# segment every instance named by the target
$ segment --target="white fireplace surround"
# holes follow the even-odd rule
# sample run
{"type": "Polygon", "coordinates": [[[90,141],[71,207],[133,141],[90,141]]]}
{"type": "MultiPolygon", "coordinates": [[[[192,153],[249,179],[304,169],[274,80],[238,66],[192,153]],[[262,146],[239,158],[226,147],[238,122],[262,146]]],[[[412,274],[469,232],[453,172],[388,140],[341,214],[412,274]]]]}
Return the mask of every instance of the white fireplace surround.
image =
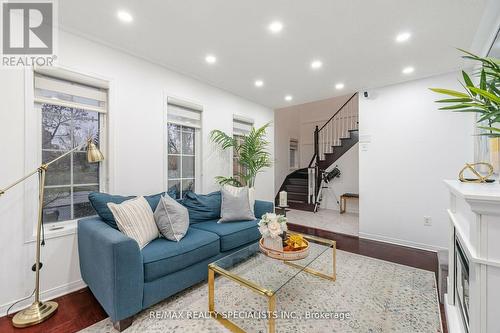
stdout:
{"type": "Polygon", "coordinates": [[[456,234],[469,261],[469,333],[500,333],[500,186],[499,182],[488,184],[462,183],[457,180],[446,180],[445,183],[450,191],[450,205],[448,212],[450,220],[449,243],[449,260],[448,293],[445,298],[445,307],[449,333],[458,333],[467,332],[462,318],[462,314],[455,296],[455,256],[454,251],[456,234]]]}

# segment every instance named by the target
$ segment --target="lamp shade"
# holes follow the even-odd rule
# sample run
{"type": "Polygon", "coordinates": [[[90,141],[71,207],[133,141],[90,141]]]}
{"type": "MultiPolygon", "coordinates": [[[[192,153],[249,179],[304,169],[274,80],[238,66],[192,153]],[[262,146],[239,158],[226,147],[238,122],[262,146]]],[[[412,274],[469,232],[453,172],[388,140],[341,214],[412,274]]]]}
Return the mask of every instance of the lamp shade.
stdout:
{"type": "Polygon", "coordinates": [[[92,140],[89,140],[87,146],[87,161],[90,163],[96,163],[104,160],[104,156],[93,142],[92,140]]]}

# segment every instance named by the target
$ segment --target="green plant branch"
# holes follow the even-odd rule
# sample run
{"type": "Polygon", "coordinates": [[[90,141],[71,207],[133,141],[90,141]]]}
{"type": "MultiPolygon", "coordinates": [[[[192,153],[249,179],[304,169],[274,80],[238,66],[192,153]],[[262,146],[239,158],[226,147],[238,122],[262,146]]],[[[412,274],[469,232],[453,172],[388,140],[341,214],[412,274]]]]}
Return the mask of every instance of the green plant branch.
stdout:
{"type": "Polygon", "coordinates": [[[219,130],[215,130],[211,131],[210,136],[211,140],[223,150],[233,148],[234,152],[240,157],[237,160],[243,171],[237,174],[238,179],[233,176],[231,177],[217,176],[216,181],[221,185],[229,184],[235,186],[246,186],[253,187],[255,183],[255,179],[258,173],[262,172],[264,168],[269,167],[272,165],[270,152],[268,150],[270,142],[266,140],[266,134],[267,128],[271,125],[268,123],[259,128],[252,127],[251,131],[243,137],[241,143],[233,137],[219,130]]]}
{"type": "Polygon", "coordinates": [[[479,86],[475,86],[469,75],[464,71],[462,71],[463,82],[460,83],[464,89],[464,92],[440,88],[429,88],[433,91],[445,95],[450,96],[455,98],[440,99],[435,102],[440,103],[447,103],[451,105],[438,108],[440,110],[448,110],[454,112],[471,112],[479,114],[478,125],[487,120],[489,126],[479,126],[477,127],[490,133],[483,133],[480,135],[487,135],[493,137],[499,137],[499,129],[493,126],[495,123],[500,122],[500,91],[498,88],[500,85],[500,60],[491,58],[482,58],[462,49],[458,49],[466,54],[463,58],[481,62],[482,66],[481,70],[476,74],[479,78],[479,86]]]}

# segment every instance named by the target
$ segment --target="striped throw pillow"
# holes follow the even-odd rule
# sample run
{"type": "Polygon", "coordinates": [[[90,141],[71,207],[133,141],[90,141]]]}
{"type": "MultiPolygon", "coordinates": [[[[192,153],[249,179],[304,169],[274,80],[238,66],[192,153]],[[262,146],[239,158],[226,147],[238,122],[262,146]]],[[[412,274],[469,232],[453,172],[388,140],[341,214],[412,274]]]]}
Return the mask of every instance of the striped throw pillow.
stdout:
{"type": "Polygon", "coordinates": [[[141,249],[145,247],[151,241],[159,237],[159,232],[155,222],[153,212],[150,206],[143,196],[141,196],[133,199],[127,200],[120,204],[110,203],[107,204],[113,215],[117,223],[118,229],[126,235],[136,241],[141,249]]]}

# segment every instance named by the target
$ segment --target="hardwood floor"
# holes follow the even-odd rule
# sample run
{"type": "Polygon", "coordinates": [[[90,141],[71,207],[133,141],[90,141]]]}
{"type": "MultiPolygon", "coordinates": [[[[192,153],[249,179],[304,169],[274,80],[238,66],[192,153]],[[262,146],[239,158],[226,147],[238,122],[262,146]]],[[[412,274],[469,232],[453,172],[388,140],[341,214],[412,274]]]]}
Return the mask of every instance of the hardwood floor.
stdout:
{"type": "Polygon", "coordinates": [[[18,329],[12,326],[10,318],[4,317],[0,318],[0,332],[5,333],[9,333],[13,332],[20,333],[32,333],[36,332],[51,333],[59,333],[76,332],[97,322],[107,317],[107,315],[92,294],[88,288],[84,288],[75,292],[54,299],[59,305],[57,312],[48,320],[40,324],[26,328],[18,329]]]}
{"type": "MultiPolygon", "coordinates": [[[[437,279],[438,262],[436,253],[412,248],[358,238],[353,236],[342,235],[327,231],[306,227],[299,225],[289,224],[289,229],[295,231],[313,235],[337,241],[337,248],[341,250],[418,268],[434,272],[437,279]]],[[[59,304],[59,308],[56,314],[44,323],[32,327],[21,329],[16,329],[12,327],[10,318],[4,317],[0,318],[0,332],[5,333],[15,332],[30,333],[34,332],[53,333],[59,332],[64,333],[76,332],[97,322],[107,317],[104,311],[101,307],[88,288],[83,289],[56,299],[59,304]]],[[[447,333],[445,316],[443,307],[441,304],[441,317],[442,317],[444,333],[447,333]]]]}

